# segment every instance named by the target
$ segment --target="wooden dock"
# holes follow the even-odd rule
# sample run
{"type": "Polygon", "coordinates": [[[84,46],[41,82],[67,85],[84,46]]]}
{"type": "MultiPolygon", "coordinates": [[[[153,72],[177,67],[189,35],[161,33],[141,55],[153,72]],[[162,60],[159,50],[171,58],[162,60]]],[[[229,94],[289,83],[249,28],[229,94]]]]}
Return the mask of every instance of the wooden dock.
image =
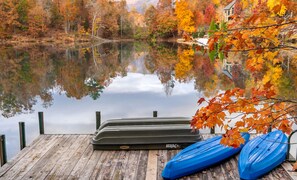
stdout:
{"type": "MultiPolygon", "coordinates": [[[[11,179],[15,180],[20,179],[93,179],[116,180],[147,180],[162,179],[161,173],[167,161],[180,150],[146,150],[98,151],[93,151],[90,141],[91,135],[40,135],[35,141],[18,153],[16,157],[0,168],[0,179],[11,179]]],[[[237,167],[237,156],[228,161],[199,173],[183,178],[188,180],[195,179],[239,179],[237,167]]],[[[263,178],[268,180],[283,179],[294,179],[297,177],[295,172],[288,172],[292,167],[290,163],[285,162],[263,178]]]]}

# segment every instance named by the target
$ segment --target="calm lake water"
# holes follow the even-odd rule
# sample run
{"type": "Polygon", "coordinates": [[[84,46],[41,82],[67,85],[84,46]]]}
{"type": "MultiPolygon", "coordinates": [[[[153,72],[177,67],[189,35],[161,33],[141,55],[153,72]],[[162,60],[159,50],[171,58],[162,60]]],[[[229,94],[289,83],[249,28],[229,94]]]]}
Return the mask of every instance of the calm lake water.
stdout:
{"type": "Polygon", "coordinates": [[[7,143],[8,159],[12,158],[19,150],[18,122],[22,121],[26,123],[27,144],[31,143],[39,134],[38,125],[38,111],[43,111],[45,119],[45,134],[90,134],[95,132],[95,111],[101,111],[102,121],[113,118],[140,117],[151,117],[153,111],[157,110],[159,116],[183,116],[190,117],[194,115],[197,109],[197,100],[202,97],[208,97],[235,86],[245,88],[244,80],[245,74],[240,63],[211,62],[205,54],[197,52],[193,48],[172,43],[165,43],[154,45],[136,42],[126,43],[103,44],[96,46],[62,49],[49,46],[11,47],[0,47],[0,113],[0,134],[6,134],[7,143]]]}

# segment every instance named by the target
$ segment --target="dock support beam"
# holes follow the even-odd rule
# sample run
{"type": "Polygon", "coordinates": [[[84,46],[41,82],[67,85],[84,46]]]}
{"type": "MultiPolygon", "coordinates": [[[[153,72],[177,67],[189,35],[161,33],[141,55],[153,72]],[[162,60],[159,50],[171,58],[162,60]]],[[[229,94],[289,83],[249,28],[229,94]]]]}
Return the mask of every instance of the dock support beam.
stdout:
{"type": "Polygon", "coordinates": [[[40,135],[43,135],[44,133],[44,117],[43,112],[38,112],[39,122],[39,127],[40,135]]]}
{"type": "Polygon", "coordinates": [[[215,134],[215,127],[214,127],[210,129],[210,134],[215,134]]]}
{"type": "Polygon", "coordinates": [[[101,124],[101,112],[100,111],[96,111],[96,130],[99,129],[99,128],[101,124]]]}
{"type": "Polygon", "coordinates": [[[272,131],[272,127],[271,124],[268,128],[268,132],[271,132],[272,131]]]}
{"type": "Polygon", "coordinates": [[[6,148],[6,144],[5,135],[0,135],[0,165],[3,166],[6,162],[7,164],[7,159],[6,148]]]}
{"type": "Polygon", "coordinates": [[[158,111],[153,111],[153,117],[158,117],[158,111]]]}
{"type": "MultiPolygon", "coordinates": [[[[290,152],[291,146],[290,142],[293,134],[295,134],[297,131],[297,130],[295,130],[292,132],[291,133],[288,138],[288,146],[287,153],[287,157],[286,157],[288,161],[293,162],[295,162],[297,159],[292,159],[290,159],[290,152]]],[[[296,152],[296,158],[297,158],[297,150],[296,152]]]]}
{"type": "Polygon", "coordinates": [[[25,130],[25,123],[23,122],[19,122],[19,128],[20,142],[20,150],[24,149],[26,147],[26,143],[25,130]]]}

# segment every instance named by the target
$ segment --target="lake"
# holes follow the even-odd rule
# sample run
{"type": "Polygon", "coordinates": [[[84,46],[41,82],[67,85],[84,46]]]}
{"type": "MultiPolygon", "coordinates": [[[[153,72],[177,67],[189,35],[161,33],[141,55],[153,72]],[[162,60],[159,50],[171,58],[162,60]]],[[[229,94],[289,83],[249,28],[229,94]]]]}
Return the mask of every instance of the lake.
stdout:
{"type": "Polygon", "coordinates": [[[245,80],[248,76],[239,61],[210,61],[207,55],[191,47],[172,43],[148,44],[140,42],[120,42],[82,47],[64,48],[59,48],[51,46],[28,46],[16,47],[6,46],[0,48],[0,103],[0,134],[5,134],[7,141],[7,155],[10,160],[19,150],[18,121],[26,122],[27,145],[39,135],[38,122],[38,112],[43,110],[45,121],[45,134],[90,134],[95,132],[95,111],[101,111],[102,121],[113,118],[140,117],[151,117],[154,110],[158,110],[158,116],[183,116],[190,117],[194,115],[197,109],[197,100],[202,97],[209,97],[232,87],[246,88],[245,80]]]}

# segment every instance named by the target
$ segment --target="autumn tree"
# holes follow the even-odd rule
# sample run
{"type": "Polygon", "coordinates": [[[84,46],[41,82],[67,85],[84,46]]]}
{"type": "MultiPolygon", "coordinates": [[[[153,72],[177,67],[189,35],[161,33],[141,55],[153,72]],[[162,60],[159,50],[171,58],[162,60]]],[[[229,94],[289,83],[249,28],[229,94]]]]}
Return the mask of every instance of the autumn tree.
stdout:
{"type": "Polygon", "coordinates": [[[67,33],[75,26],[75,20],[78,12],[78,8],[77,7],[72,0],[66,0],[62,1],[62,2],[60,11],[63,17],[64,24],[64,28],[66,34],[67,33]]]}
{"type": "Polygon", "coordinates": [[[92,6],[92,36],[97,36],[105,38],[119,37],[119,31],[121,23],[121,18],[127,22],[127,15],[125,7],[126,5],[125,1],[117,1],[101,0],[97,0],[92,6]]]}
{"type": "Polygon", "coordinates": [[[36,6],[30,10],[28,14],[28,32],[34,37],[39,37],[44,36],[47,30],[47,17],[45,12],[43,8],[39,6],[36,6]]]}
{"type": "Polygon", "coordinates": [[[290,39],[296,31],[296,16],[293,15],[296,13],[296,2],[288,0],[281,1],[269,0],[265,1],[249,0],[242,0],[241,5],[243,15],[235,15],[227,27],[224,25],[215,25],[210,30],[209,51],[213,59],[217,58],[222,59],[227,56],[231,52],[242,52],[244,55],[246,68],[251,72],[254,84],[250,89],[245,90],[238,88],[231,89],[213,97],[208,99],[201,98],[198,102],[200,106],[192,121],[192,126],[198,129],[207,127],[210,128],[217,126],[221,128],[226,132],[221,142],[224,144],[238,147],[242,139],[236,139],[240,132],[245,132],[254,130],[258,133],[266,133],[271,128],[279,129],[289,134],[292,130],[292,125],[296,120],[296,99],[289,97],[284,97],[280,91],[280,85],[283,76],[284,66],[282,66],[284,59],[284,51],[290,51],[290,59],[296,62],[296,47],[290,44],[290,39]]]}
{"type": "Polygon", "coordinates": [[[213,4],[211,2],[206,8],[205,10],[204,21],[205,24],[210,24],[212,19],[214,19],[216,11],[215,12],[215,8],[213,4]]]}
{"type": "Polygon", "coordinates": [[[78,11],[77,15],[76,22],[77,23],[81,26],[87,31],[90,27],[91,26],[90,23],[89,19],[90,15],[90,8],[87,7],[88,3],[88,0],[77,0],[75,1],[75,5],[76,5],[78,9],[77,11],[78,11]]]}
{"type": "Polygon", "coordinates": [[[53,0],[51,4],[50,3],[50,8],[49,13],[50,11],[50,17],[49,19],[50,23],[50,27],[58,29],[62,27],[63,25],[63,17],[60,10],[61,6],[61,0],[53,0]]]}
{"type": "Polygon", "coordinates": [[[172,6],[173,4],[172,0],[159,0],[157,4],[157,8],[159,9],[166,10],[172,10],[172,6]]]}
{"type": "Polygon", "coordinates": [[[156,19],[157,23],[156,33],[161,37],[174,37],[177,31],[177,21],[174,15],[169,11],[163,11],[165,12],[161,12],[158,14],[156,19]]]}
{"type": "Polygon", "coordinates": [[[18,22],[20,23],[20,27],[22,30],[26,30],[28,25],[28,15],[30,7],[30,5],[28,1],[29,0],[20,0],[17,5],[16,8],[17,8],[18,18],[18,22]]]}
{"type": "Polygon", "coordinates": [[[1,20],[0,29],[0,38],[6,38],[12,36],[9,34],[14,33],[15,29],[19,24],[18,19],[19,17],[17,11],[16,5],[10,0],[0,0],[0,22],[1,20]]]}
{"type": "Polygon", "coordinates": [[[189,7],[188,3],[184,0],[181,0],[176,2],[175,14],[176,14],[178,25],[178,29],[180,32],[184,32],[190,34],[192,34],[195,30],[193,18],[194,16],[192,12],[189,8],[189,7]]]}
{"type": "Polygon", "coordinates": [[[157,24],[155,20],[157,16],[157,9],[153,6],[152,5],[150,6],[146,9],[144,16],[145,17],[145,21],[149,34],[153,35],[153,34],[157,28],[157,24]]]}

